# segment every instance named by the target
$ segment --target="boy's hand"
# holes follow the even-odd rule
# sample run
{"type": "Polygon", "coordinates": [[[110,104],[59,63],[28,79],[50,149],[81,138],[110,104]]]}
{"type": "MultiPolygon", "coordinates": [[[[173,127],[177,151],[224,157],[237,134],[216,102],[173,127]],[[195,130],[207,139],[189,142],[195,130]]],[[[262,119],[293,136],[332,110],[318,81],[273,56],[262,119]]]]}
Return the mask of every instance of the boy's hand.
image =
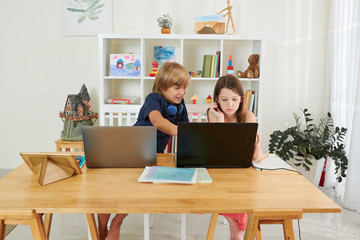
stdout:
{"type": "Polygon", "coordinates": [[[218,104],[215,102],[213,102],[210,106],[210,111],[214,116],[216,118],[217,122],[224,122],[224,114],[219,108],[218,104]]]}

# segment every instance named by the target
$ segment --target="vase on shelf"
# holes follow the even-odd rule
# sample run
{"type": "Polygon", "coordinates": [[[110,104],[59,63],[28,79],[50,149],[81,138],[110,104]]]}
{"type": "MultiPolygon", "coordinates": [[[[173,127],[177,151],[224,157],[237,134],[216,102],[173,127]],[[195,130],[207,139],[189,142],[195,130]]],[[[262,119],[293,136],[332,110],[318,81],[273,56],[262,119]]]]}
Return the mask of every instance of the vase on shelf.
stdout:
{"type": "Polygon", "coordinates": [[[171,29],[170,28],[162,27],[161,29],[161,33],[164,34],[170,34],[171,33],[171,29]]]}

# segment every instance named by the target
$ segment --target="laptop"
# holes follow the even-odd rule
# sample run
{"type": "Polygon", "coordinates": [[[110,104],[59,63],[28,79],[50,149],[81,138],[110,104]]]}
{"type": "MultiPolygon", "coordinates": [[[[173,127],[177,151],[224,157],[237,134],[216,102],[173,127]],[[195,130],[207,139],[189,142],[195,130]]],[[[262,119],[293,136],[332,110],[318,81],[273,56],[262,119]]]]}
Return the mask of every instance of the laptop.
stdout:
{"type": "Polygon", "coordinates": [[[141,168],[148,166],[156,165],[156,128],[153,126],[84,126],[82,130],[86,163],[87,168],[141,168]]]}
{"type": "Polygon", "coordinates": [[[256,123],[178,123],[178,129],[176,163],[176,167],[189,167],[212,168],[247,168],[251,166],[257,132],[258,124],[256,123]]]}

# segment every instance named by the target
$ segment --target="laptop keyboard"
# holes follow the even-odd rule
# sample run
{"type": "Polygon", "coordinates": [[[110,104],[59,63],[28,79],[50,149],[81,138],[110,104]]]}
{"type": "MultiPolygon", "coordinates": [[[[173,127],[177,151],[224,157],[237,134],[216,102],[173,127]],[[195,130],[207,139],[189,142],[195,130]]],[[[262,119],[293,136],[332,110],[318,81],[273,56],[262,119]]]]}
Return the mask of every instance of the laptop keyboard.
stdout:
{"type": "Polygon", "coordinates": [[[212,180],[206,168],[195,168],[198,170],[197,173],[197,182],[204,183],[211,183],[212,181],[212,180]]]}

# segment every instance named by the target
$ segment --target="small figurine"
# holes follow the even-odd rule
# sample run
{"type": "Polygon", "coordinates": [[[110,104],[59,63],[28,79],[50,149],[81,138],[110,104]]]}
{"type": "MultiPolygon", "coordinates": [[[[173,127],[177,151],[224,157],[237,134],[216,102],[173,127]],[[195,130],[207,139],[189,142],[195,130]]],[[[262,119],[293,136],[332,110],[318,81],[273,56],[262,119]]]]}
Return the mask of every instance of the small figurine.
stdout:
{"type": "Polygon", "coordinates": [[[150,72],[149,76],[151,77],[155,77],[157,73],[158,65],[158,63],[157,62],[153,62],[152,64],[153,68],[152,72],[150,72]]]}
{"type": "Polygon", "coordinates": [[[228,6],[229,7],[225,8],[218,13],[216,14],[219,14],[227,10],[227,13],[224,15],[223,16],[224,18],[227,14],[228,16],[226,28],[226,31],[224,32],[228,33],[228,29],[229,23],[230,20],[232,25],[233,31],[233,33],[235,33],[235,29],[231,10],[232,10],[232,6],[230,6],[230,0],[227,0],[227,4],[228,6]]]}
{"type": "Polygon", "coordinates": [[[234,73],[233,67],[232,64],[232,55],[230,55],[228,63],[227,71],[227,75],[233,75],[234,73]]]}
{"type": "Polygon", "coordinates": [[[212,99],[211,95],[209,95],[206,100],[206,103],[210,105],[212,103],[212,99]]]}
{"type": "Polygon", "coordinates": [[[190,99],[192,100],[192,104],[196,104],[196,101],[200,99],[199,98],[195,93],[190,99]]]}

